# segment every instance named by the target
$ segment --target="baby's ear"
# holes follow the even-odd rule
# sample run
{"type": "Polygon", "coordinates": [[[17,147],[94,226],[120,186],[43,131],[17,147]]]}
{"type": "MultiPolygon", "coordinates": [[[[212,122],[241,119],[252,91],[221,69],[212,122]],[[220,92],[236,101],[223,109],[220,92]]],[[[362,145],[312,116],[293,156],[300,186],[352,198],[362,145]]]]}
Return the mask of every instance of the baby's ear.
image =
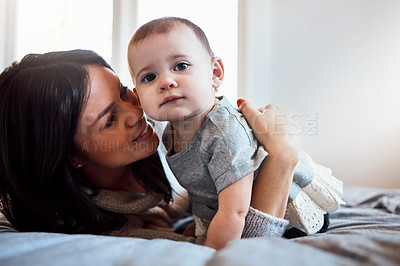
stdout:
{"type": "Polygon", "coordinates": [[[213,57],[215,58],[212,58],[213,76],[213,88],[218,89],[216,88],[220,87],[223,81],[224,77],[224,66],[222,62],[221,58],[217,57],[213,57]]]}

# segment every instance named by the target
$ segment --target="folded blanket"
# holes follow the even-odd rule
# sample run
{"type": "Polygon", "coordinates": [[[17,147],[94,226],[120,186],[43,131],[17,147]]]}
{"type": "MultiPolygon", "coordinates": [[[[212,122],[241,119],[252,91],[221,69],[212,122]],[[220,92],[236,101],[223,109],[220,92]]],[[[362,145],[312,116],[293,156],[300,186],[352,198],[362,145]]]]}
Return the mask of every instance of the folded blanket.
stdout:
{"type": "Polygon", "coordinates": [[[388,197],[387,195],[386,197],[382,197],[381,201],[378,203],[376,207],[383,208],[392,213],[399,214],[400,214],[400,196],[388,197]]]}

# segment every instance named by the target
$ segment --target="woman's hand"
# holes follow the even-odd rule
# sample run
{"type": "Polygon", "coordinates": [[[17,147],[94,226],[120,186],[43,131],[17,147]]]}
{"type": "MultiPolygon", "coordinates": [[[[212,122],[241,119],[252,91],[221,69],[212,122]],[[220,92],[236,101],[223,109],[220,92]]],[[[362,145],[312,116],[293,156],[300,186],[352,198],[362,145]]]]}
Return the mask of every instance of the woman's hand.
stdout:
{"type": "Polygon", "coordinates": [[[290,188],[292,181],[295,167],[299,159],[301,136],[301,129],[299,124],[295,121],[285,112],[275,104],[271,104],[260,108],[258,110],[252,107],[249,102],[242,100],[238,100],[238,105],[257,138],[263,145],[269,154],[264,160],[259,169],[258,176],[254,182],[250,205],[255,209],[279,218],[283,218],[285,214],[290,188]]]}
{"type": "Polygon", "coordinates": [[[255,109],[249,102],[242,99],[239,99],[237,103],[240,110],[242,112],[256,137],[262,144],[271,157],[279,158],[290,164],[295,165],[298,163],[301,139],[301,127],[291,116],[278,106],[275,104],[271,104],[255,109]]]}
{"type": "Polygon", "coordinates": [[[145,229],[149,229],[161,231],[170,232],[174,232],[175,229],[173,228],[169,228],[157,226],[153,224],[149,223],[145,223],[143,227],[145,229]]]}
{"type": "Polygon", "coordinates": [[[192,222],[188,224],[185,229],[183,233],[182,233],[184,236],[193,237],[195,236],[195,222],[192,222]]]}

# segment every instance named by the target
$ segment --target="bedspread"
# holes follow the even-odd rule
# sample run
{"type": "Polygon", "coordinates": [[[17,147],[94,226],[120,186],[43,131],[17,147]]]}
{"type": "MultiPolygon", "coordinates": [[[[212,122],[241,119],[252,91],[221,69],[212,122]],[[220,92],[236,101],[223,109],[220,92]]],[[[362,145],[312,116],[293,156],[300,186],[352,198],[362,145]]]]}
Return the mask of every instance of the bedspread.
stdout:
{"type": "Polygon", "coordinates": [[[344,198],[348,204],[331,215],[331,223],[326,233],[318,234],[294,239],[272,238],[264,238],[242,239],[233,241],[220,251],[216,251],[210,248],[188,243],[176,242],[162,239],[150,240],[104,236],[84,235],[72,235],[34,232],[26,233],[16,232],[5,222],[0,222],[0,265],[209,265],[321,265],[400,265],[400,190],[387,190],[358,187],[345,187],[344,198]]]}

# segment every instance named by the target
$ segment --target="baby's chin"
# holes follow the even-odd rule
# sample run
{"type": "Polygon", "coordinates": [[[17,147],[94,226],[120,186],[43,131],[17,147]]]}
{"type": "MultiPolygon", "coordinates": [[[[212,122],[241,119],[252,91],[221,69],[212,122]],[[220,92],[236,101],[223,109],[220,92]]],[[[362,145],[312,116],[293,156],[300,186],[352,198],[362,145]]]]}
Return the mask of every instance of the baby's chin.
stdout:
{"type": "Polygon", "coordinates": [[[152,113],[146,113],[149,118],[154,121],[161,122],[173,122],[181,120],[185,119],[183,118],[185,117],[180,114],[175,112],[171,114],[170,112],[161,112],[156,114],[152,113]]]}

